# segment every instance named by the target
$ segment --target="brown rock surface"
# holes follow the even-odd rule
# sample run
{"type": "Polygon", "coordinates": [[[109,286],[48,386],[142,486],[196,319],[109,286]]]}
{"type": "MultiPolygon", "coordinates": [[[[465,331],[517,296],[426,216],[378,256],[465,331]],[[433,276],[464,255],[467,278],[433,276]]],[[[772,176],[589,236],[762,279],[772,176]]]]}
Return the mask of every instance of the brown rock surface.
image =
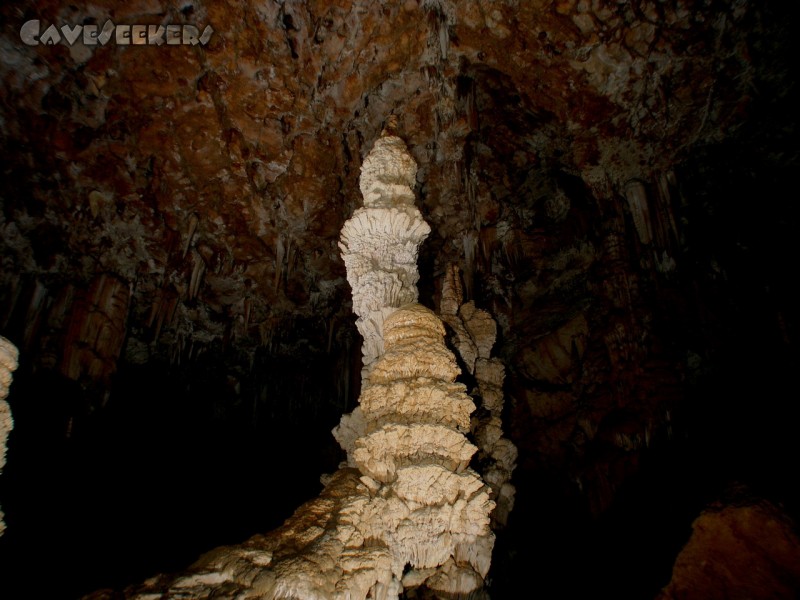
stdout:
{"type": "Polygon", "coordinates": [[[743,599],[757,600],[794,598],[800,590],[800,542],[795,525],[783,512],[767,501],[743,506],[718,505],[704,511],[693,523],[691,537],[678,556],[673,569],[671,581],[658,596],[658,600],[743,599]]]}

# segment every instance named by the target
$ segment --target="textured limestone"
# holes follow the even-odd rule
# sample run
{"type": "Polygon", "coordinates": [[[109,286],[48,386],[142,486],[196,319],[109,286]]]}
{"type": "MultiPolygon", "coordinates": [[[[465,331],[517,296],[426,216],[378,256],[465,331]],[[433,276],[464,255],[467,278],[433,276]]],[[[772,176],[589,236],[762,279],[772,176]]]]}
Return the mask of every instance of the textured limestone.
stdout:
{"type": "Polygon", "coordinates": [[[354,456],[356,463],[363,472],[380,481],[388,482],[394,479],[398,467],[406,465],[430,462],[443,465],[453,470],[463,470],[477,449],[460,433],[446,427],[434,425],[402,425],[390,424],[375,432],[357,440],[354,456]]]}
{"type": "MultiPolygon", "coordinates": [[[[384,322],[399,306],[415,302],[418,296],[416,284],[419,277],[416,264],[419,246],[431,230],[414,204],[414,194],[417,166],[400,138],[388,135],[377,139],[362,166],[360,182],[364,203],[342,227],[339,244],[353,296],[353,310],[358,317],[356,325],[362,337],[363,377],[370,373],[377,358],[384,353],[384,322]]],[[[348,465],[354,466],[353,452],[355,440],[366,433],[365,423],[357,408],[353,415],[345,415],[332,433],[347,454],[348,465]]]]}
{"type": "Polygon", "coordinates": [[[437,423],[457,430],[463,433],[469,431],[470,415],[474,409],[474,403],[465,395],[466,387],[461,383],[443,383],[439,380],[428,378],[416,378],[399,380],[386,383],[373,383],[362,393],[360,401],[361,408],[368,416],[367,430],[376,423],[392,422],[400,424],[419,423],[437,423]]]}
{"type": "Polygon", "coordinates": [[[476,308],[473,302],[469,302],[461,306],[459,313],[466,329],[474,342],[478,350],[478,356],[481,358],[489,358],[493,347],[496,340],[497,328],[496,324],[489,313],[484,310],[476,308]]]}
{"type": "Polygon", "coordinates": [[[244,544],[215,549],[178,577],[157,577],[136,588],[126,589],[126,596],[142,600],[154,598],[265,598],[271,600],[287,598],[350,600],[372,598],[397,599],[405,587],[424,585],[447,598],[479,593],[490,566],[494,540],[489,518],[496,505],[491,490],[468,465],[476,449],[463,434],[472,405],[462,386],[453,382],[454,376],[439,377],[439,363],[425,361],[425,350],[444,349],[443,328],[432,312],[416,304],[399,308],[386,322],[387,352],[377,360],[373,373],[392,373],[383,363],[395,364],[404,355],[406,361],[418,360],[420,372],[392,381],[366,379],[363,397],[371,399],[361,406],[362,418],[376,430],[356,440],[355,461],[360,469],[343,468],[332,475],[320,497],[300,507],[281,528],[265,536],[256,536],[244,544]],[[387,405],[376,400],[386,388],[398,390],[396,410],[386,410],[387,405]],[[462,414],[448,425],[437,423],[439,413],[452,409],[462,414]],[[394,421],[397,414],[406,416],[407,424],[394,421]],[[409,564],[414,575],[403,574],[409,564]]]}
{"type": "Polygon", "coordinates": [[[702,599],[719,600],[730,598],[795,598],[800,585],[800,544],[794,523],[779,509],[767,501],[751,502],[742,505],[715,505],[704,511],[693,523],[691,537],[676,559],[669,584],[658,595],[657,600],[698,600],[702,599]]]}
{"type": "MultiPolygon", "coordinates": [[[[442,318],[451,328],[454,334],[453,343],[470,372],[474,374],[478,386],[475,391],[482,398],[482,407],[488,411],[488,415],[471,421],[471,430],[480,450],[481,461],[484,466],[481,475],[492,490],[492,497],[496,502],[496,507],[492,515],[493,526],[504,527],[514,504],[515,488],[510,481],[518,456],[517,448],[509,439],[504,437],[501,415],[504,403],[503,388],[505,369],[499,359],[490,357],[492,348],[496,340],[497,326],[489,313],[476,307],[472,301],[462,304],[463,296],[458,266],[449,264],[444,275],[440,307],[442,318]]],[[[455,586],[460,577],[448,576],[447,580],[455,586]]]]}
{"type": "MultiPolygon", "coordinates": [[[[495,537],[490,528],[494,493],[468,465],[477,449],[466,437],[474,407],[463,385],[454,383],[459,371],[455,358],[444,344],[445,327],[433,312],[419,304],[401,302],[416,299],[416,249],[428,228],[412,210],[415,165],[399,138],[387,137],[380,139],[366,161],[361,181],[366,207],[343,226],[341,246],[354,296],[354,309],[362,318],[376,312],[383,317],[364,328],[365,346],[372,344],[359,408],[344,417],[334,434],[348,453],[348,463],[358,468],[343,467],[323,480],[327,483],[320,497],[300,507],[280,529],[265,536],[257,536],[242,545],[215,550],[177,578],[156,578],[127,594],[136,598],[234,598],[363,600],[367,598],[397,599],[406,586],[425,585],[444,597],[478,596],[489,569],[495,537]],[[404,577],[408,565],[415,576],[404,577]]],[[[493,437],[497,427],[484,427],[484,438],[493,437]]]]}
{"type": "MultiPolygon", "coordinates": [[[[17,349],[11,342],[0,336],[0,475],[2,475],[2,471],[6,461],[6,445],[8,436],[13,427],[13,421],[9,405],[5,400],[8,395],[12,379],[12,372],[18,367],[18,353],[17,349]]],[[[0,509],[0,535],[2,535],[5,529],[5,524],[3,521],[3,513],[0,509]]]]}
{"type": "Polygon", "coordinates": [[[357,406],[354,410],[342,416],[338,425],[333,429],[332,434],[343,450],[346,451],[348,466],[356,466],[353,457],[356,440],[362,437],[367,432],[367,424],[361,407],[357,406]]]}
{"type": "Polygon", "coordinates": [[[416,265],[419,245],[431,231],[414,204],[413,187],[416,181],[416,164],[408,153],[402,140],[394,136],[379,137],[362,167],[360,185],[365,202],[343,226],[339,244],[353,294],[353,310],[358,315],[357,326],[363,338],[364,372],[368,373],[373,363],[383,352],[383,320],[397,307],[417,300],[418,294],[416,284],[419,277],[416,265]]]}

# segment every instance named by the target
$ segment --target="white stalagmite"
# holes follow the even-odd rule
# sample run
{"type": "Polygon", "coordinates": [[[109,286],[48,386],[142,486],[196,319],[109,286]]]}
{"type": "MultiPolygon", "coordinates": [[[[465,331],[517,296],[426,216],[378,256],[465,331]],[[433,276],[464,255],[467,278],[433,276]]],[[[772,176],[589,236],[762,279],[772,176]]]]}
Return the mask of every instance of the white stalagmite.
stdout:
{"type": "MultiPolygon", "coordinates": [[[[5,400],[8,394],[12,379],[12,372],[18,367],[18,352],[16,347],[9,341],[6,338],[0,337],[0,474],[1,474],[6,461],[5,455],[6,451],[6,444],[9,432],[13,429],[13,421],[9,405],[5,400]]],[[[3,513],[0,509],[0,535],[2,535],[5,529],[5,524],[3,521],[3,513]]]]}
{"type": "MultiPolygon", "coordinates": [[[[243,544],[215,549],[178,577],[156,577],[125,594],[140,600],[191,598],[342,600],[397,600],[404,589],[424,585],[439,598],[481,598],[495,540],[489,524],[495,505],[492,489],[468,466],[478,448],[466,438],[474,405],[463,384],[454,382],[460,372],[454,356],[444,345],[445,326],[433,312],[417,303],[417,250],[430,229],[414,206],[415,164],[399,137],[387,136],[378,140],[364,163],[360,182],[365,203],[343,227],[340,244],[353,292],[353,305],[364,340],[364,366],[360,406],[344,418],[334,434],[348,453],[348,464],[326,478],[321,496],[301,506],[281,528],[264,536],[255,536],[243,544]]],[[[479,343],[474,351],[483,357],[485,343],[479,343]]]]}
{"type": "Polygon", "coordinates": [[[415,198],[413,187],[416,181],[417,165],[407,151],[404,142],[394,135],[378,138],[362,166],[360,182],[364,203],[343,226],[339,243],[353,295],[353,309],[358,317],[357,326],[364,340],[362,347],[365,377],[369,372],[374,362],[383,352],[382,326],[385,318],[399,306],[416,301],[418,297],[416,284],[418,280],[417,260],[419,246],[431,230],[414,204],[415,198]]]}

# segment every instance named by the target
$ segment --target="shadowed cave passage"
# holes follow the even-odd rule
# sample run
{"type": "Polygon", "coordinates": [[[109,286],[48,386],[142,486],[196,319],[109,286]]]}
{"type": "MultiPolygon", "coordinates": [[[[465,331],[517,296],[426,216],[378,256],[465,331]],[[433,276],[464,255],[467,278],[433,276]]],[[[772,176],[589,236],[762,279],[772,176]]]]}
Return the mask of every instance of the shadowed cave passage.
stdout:
{"type": "Polygon", "coordinates": [[[274,386],[244,379],[238,396],[229,381],[230,371],[209,357],[186,368],[152,365],[122,365],[114,380],[114,389],[104,408],[88,411],[90,398],[76,383],[50,373],[24,374],[25,364],[13,383],[15,427],[8,454],[10,461],[3,473],[2,502],[10,528],[0,541],[3,573],[0,583],[3,597],[13,598],[29,585],[43,551],[54,558],[47,577],[36,581],[37,590],[50,598],[75,598],[103,587],[120,588],[160,572],[178,571],[215,546],[238,542],[257,532],[275,528],[301,503],[319,492],[319,474],[336,469],[340,451],[330,434],[341,407],[328,405],[331,382],[324,378],[325,369],[317,363],[264,356],[256,359],[264,375],[281,373],[274,386]],[[263,396],[248,389],[248,385],[262,384],[263,396]]]}

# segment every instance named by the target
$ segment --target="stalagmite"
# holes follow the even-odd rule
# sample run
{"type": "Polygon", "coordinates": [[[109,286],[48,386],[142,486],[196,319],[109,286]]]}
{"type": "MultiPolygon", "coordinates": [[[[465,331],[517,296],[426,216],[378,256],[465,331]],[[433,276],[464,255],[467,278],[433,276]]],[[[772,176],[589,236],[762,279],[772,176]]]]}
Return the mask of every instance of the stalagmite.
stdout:
{"type": "Polygon", "coordinates": [[[517,449],[511,441],[503,436],[501,416],[504,402],[502,387],[505,375],[503,364],[497,358],[491,358],[491,350],[496,340],[497,327],[489,312],[476,308],[472,300],[462,305],[463,296],[458,266],[452,264],[447,267],[444,277],[440,305],[441,319],[452,328],[456,348],[470,372],[474,374],[478,386],[476,392],[482,399],[482,406],[489,412],[489,416],[474,420],[471,430],[480,450],[481,461],[485,466],[481,475],[492,490],[492,498],[498,504],[492,516],[493,524],[501,527],[506,525],[509,514],[514,504],[515,489],[509,480],[516,465],[517,449]]]}
{"type": "MultiPolygon", "coordinates": [[[[416,303],[418,274],[416,264],[418,246],[430,230],[414,205],[415,164],[401,139],[388,134],[377,141],[362,168],[361,185],[365,205],[343,226],[340,244],[353,293],[353,304],[364,340],[364,368],[360,406],[344,418],[334,434],[348,453],[348,464],[323,479],[326,487],[318,498],[300,507],[280,529],[237,546],[216,549],[178,577],[157,577],[136,588],[126,589],[126,596],[140,599],[197,598],[325,599],[332,600],[398,599],[405,588],[425,586],[440,598],[479,598],[490,566],[494,537],[489,525],[497,494],[468,466],[478,448],[466,438],[474,405],[463,384],[454,382],[460,372],[454,356],[444,345],[445,325],[432,311],[416,303]]],[[[465,327],[489,335],[493,344],[495,331],[477,316],[465,327]]],[[[495,462],[499,468],[512,469],[516,453],[495,462]]],[[[486,340],[479,336],[475,355],[488,356],[486,340]]],[[[498,446],[497,427],[484,429],[498,446]]]]}
{"type": "Polygon", "coordinates": [[[353,291],[353,310],[358,315],[357,326],[364,340],[363,348],[364,376],[383,351],[382,329],[384,320],[399,306],[417,300],[418,294],[416,284],[419,277],[416,264],[419,246],[431,230],[415,206],[413,187],[416,181],[417,166],[400,137],[388,136],[378,139],[363,164],[360,180],[364,203],[343,226],[339,245],[347,270],[347,277],[353,291]]]}
{"type": "MultiPolygon", "coordinates": [[[[9,388],[12,380],[12,372],[17,368],[18,352],[16,347],[12,344],[6,338],[0,337],[0,476],[5,464],[6,443],[8,436],[13,427],[13,421],[9,405],[5,400],[9,392],[9,388]]],[[[5,529],[5,524],[3,521],[3,513],[0,509],[0,535],[2,535],[5,529]]]]}

